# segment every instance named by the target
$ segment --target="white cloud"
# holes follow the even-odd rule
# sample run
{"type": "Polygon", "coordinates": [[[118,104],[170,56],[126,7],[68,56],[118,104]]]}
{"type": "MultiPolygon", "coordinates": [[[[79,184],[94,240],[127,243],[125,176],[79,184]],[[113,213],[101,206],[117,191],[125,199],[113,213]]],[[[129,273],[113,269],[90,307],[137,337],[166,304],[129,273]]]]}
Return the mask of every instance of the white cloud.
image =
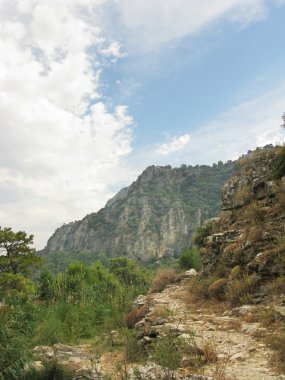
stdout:
{"type": "Polygon", "coordinates": [[[103,205],[112,194],[110,187],[126,182],[132,174],[127,167],[125,157],[131,152],[132,132],[132,120],[125,106],[118,106],[111,110],[100,100],[100,73],[102,69],[100,62],[104,55],[120,57],[120,46],[116,42],[105,39],[96,24],[97,13],[101,2],[92,0],[49,0],[48,2],[39,0],[8,0],[0,3],[0,116],[1,120],[0,167],[1,178],[0,191],[1,201],[0,216],[1,224],[11,226],[15,229],[22,229],[35,234],[35,241],[38,248],[42,247],[55,228],[63,222],[68,222],[80,218],[103,205]]]}
{"type": "Polygon", "coordinates": [[[265,17],[271,4],[280,4],[279,0],[208,0],[135,0],[112,0],[116,5],[119,12],[120,21],[120,25],[125,28],[131,48],[140,51],[150,51],[161,48],[187,36],[195,34],[214,22],[221,19],[233,21],[241,25],[247,24],[261,19],[265,17]]]}
{"type": "Polygon", "coordinates": [[[191,138],[192,137],[188,134],[184,134],[186,135],[172,137],[170,141],[159,146],[156,150],[157,154],[165,156],[178,151],[184,149],[189,142],[191,138]]]}
{"type": "Polygon", "coordinates": [[[125,54],[126,53],[122,52],[122,45],[117,41],[113,41],[109,46],[101,50],[101,52],[104,56],[113,58],[114,59],[121,58],[125,56],[125,54]]]}

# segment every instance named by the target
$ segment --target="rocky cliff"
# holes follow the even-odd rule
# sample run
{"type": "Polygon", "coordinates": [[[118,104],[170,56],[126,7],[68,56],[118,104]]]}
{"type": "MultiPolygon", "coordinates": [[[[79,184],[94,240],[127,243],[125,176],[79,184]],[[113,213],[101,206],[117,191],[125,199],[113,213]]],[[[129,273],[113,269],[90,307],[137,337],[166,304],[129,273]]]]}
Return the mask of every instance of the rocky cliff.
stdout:
{"type": "Polygon", "coordinates": [[[235,170],[235,165],[232,161],[224,164],[219,161],[218,165],[208,166],[188,166],[184,165],[180,168],[150,166],[128,187],[122,190],[99,211],[88,215],[80,221],[68,224],[58,228],[48,242],[42,254],[47,255],[66,252],[88,252],[95,259],[99,257],[110,257],[122,255],[143,260],[148,260],[178,253],[190,244],[192,236],[197,226],[210,217],[217,215],[220,209],[220,190],[225,180],[232,176],[235,170]]]}
{"type": "Polygon", "coordinates": [[[265,281],[270,280],[285,273],[285,243],[284,239],[285,225],[285,177],[276,178],[276,168],[280,159],[282,148],[267,147],[267,149],[257,150],[246,155],[239,160],[240,169],[237,175],[233,177],[224,184],[222,195],[222,210],[220,217],[206,222],[201,230],[204,235],[203,246],[201,250],[204,274],[216,272],[220,275],[225,276],[235,267],[249,274],[255,272],[265,281]]]}

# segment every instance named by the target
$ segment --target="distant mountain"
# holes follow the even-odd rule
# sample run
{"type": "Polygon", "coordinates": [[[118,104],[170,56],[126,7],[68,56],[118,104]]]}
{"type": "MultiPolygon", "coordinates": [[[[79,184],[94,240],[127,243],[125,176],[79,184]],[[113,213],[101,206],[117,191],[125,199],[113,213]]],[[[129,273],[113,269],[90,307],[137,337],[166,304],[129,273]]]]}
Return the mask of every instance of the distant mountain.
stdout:
{"type": "Polygon", "coordinates": [[[221,205],[221,196],[220,191],[224,182],[236,172],[235,162],[230,161],[225,164],[221,162],[210,167],[205,165],[195,167],[183,165],[179,168],[149,166],[130,186],[123,189],[107,203],[105,207],[95,213],[91,213],[79,221],[64,225],[56,230],[49,240],[42,254],[58,262],[63,258],[68,261],[70,257],[89,262],[99,258],[121,256],[123,255],[143,261],[174,255],[180,252],[190,244],[195,229],[205,220],[215,216],[219,213],[221,205]]]}

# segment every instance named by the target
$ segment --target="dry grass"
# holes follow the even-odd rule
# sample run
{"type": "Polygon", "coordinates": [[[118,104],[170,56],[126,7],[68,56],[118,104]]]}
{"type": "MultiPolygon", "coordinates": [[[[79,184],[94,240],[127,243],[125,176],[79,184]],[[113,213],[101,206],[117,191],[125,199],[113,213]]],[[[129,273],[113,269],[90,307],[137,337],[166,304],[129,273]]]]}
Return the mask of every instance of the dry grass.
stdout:
{"type": "Polygon", "coordinates": [[[208,293],[210,297],[210,298],[214,298],[220,300],[224,300],[225,298],[225,291],[227,283],[227,280],[224,278],[217,280],[208,287],[208,293]]]}
{"type": "Polygon", "coordinates": [[[261,227],[259,226],[254,226],[248,230],[247,237],[247,241],[251,244],[257,243],[258,241],[262,240],[262,232],[263,232],[261,227]]]}
{"type": "Polygon", "coordinates": [[[261,225],[264,221],[265,215],[264,211],[256,201],[254,201],[246,207],[244,214],[245,218],[249,220],[251,223],[251,225],[261,225]]]}
{"type": "Polygon", "coordinates": [[[153,278],[150,291],[152,292],[150,293],[160,292],[168,285],[176,282],[178,278],[177,273],[174,269],[170,268],[166,268],[158,271],[153,278]]]}
{"type": "Polygon", "coordinates": [[[128,313],[125,317],[125,320],[124,320],[126,328],[134,328],[135,324],[141,320],[147,314],[148,310],[148,308],[144,306],[144,307],[137,308],[128,313]]]}
{"type": "Polygon", "coordinates": [[[283,186],[279,188],[276,194],[276,197],[281,209],[284,210],[285,208],[285,190],[283,186]]]}
{"type": "Polygon", "coordinates": [[[270,361],[276,370],[277,372],[285,374],[285,332],[280,332],[282,333],[272,335],[267,337],[266,341],[267,343],[274,351],[270,361]]]}
{"type": "Polygon", "coordinates": [[[218,359],[217,347],[218,345],[214,342],[207,340],[209,341],[205,341],[202,347],[202,350],[203,352],[207,363],[216,363],[218,359]]]}
{"type": "Polygon", "coordinates": [[[234,380],[234,377],[227,375],[226,371],[229,364],[230,359],[230,355],[229,353],[223,358],[218,360],[212,373],[213,378],[216,380],[234,380]]]}
{"type": "Polygon", "coordinates": [[[155,306],[150,315],[151,315],[152,318],[168,318],[171,314],[172,313],[171,310],[164,305],[163,305],[157,304],[159,305],[155,305],[155,306]]]}
{"type": "Polygon", "coordinates": [[[248,186],[243,186],[237,190],[234,196],[234,200],[235,204],[242,205],[248,203],[249,203],[252,198],[252,191],[250,187],[248,186]]]}
{"type": "Polygon", "coordinates": [[[202,299],[206,300],[210,299],[209,290],[209,286],[213,284],[216,280],[216,278],[215,278],[209,277],[211,278],[194,278],[191,280],[189,290],[194,299],[202,299]]]}
{"type": "Polygon", "coordinates": [[[280,327],[280,323],[285,322],[285,317],[283,316],[274,309],[272,308],[267,308],[269,309],[264,309],[259,312],[258,311],[257,318],[263,327],[265,327],[275,329],[280,327]]]}
{"type": "Polygon", "coordinates": [[[284,275],[275,279],[269,284],[268,289],[269,293],[272,294],[278,295],[283,294],[285,294],[285,277],[284,275]]]}
{"type": "Polygon", "coordinates": [[[245,274],[239,278],[233,280],[227,285],[226,299],[230,302],[231,306],[238,306],[238,305],[250,303],[252,299],[252,295],[257,285],[259,280],[259,276],[255,273],[250,275],[245,274]]]}

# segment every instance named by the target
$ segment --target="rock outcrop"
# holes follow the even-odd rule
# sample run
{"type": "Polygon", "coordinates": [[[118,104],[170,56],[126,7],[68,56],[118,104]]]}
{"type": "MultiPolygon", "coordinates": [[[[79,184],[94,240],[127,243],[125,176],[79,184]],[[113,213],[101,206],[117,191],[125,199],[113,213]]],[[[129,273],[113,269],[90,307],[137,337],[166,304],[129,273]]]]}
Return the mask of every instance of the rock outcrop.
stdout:
{"type": "Polygon", "coordinates": [[[240,159],[240,172],[225,183],[222,194],[222,210],[220,217],[206,223],[202,229],[205,233],[202,250],[203,273],[207,274],[222,271],[226,272],[237,266],[244,272],[251,273],[255,272],[265,281],[281,275],[285,270],[285,243],[284,239],[285,225],[285,182],[283,178],[275,179],[273,175],[280,149],[272,148],[254,151],[240,159]]]}

